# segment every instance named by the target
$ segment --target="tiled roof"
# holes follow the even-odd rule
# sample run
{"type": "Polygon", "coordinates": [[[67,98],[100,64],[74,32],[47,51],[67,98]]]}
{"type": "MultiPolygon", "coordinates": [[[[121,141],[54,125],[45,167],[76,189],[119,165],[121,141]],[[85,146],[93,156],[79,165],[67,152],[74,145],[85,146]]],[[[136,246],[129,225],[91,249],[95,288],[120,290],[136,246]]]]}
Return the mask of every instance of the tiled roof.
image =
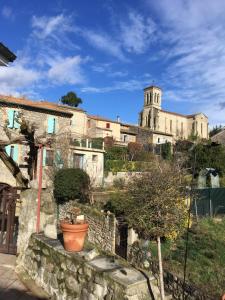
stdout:
{"type": "Polygon", "coordinates": [[[34,101],[24,98],[20,98],[9,96],[4,95],[0,95],[0,102],[5,103],[14,104],[14,105],[30,107],[38,109],[45,110],[62,113],[72,116],[72,113],[68,111],[68,109],[53,103],[45,101],[34,101]]]}
{"type": "Polygon", "coordinates": [[[96,120],[109,122],[119,124],[121,123],[119,122],[105,118],[98,116],[92,115],[88,115],[88,118],[96,120]]]}
{"type": "Polygon", "coordinates": [[[161,110],[162,112],[174,115],[183,117],[188,118],[192,118],[196,116],[197,115],[201,114],[202,113],[197,113],[189,115],[185,115],[180,113],[165,111],[167,110],[161,110]]]}

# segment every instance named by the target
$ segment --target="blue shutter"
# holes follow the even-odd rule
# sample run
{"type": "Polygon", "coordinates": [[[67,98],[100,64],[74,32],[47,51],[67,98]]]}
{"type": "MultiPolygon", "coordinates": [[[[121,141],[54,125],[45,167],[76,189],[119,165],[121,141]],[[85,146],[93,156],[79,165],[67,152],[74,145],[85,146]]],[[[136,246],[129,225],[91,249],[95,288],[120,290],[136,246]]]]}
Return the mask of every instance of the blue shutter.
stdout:
{"type": "Polygon", "coordinates": [[[14,161],[17,162],[18,162],[18,149],[19,151],[18,145],[14,145],[13,158],[14,161]]]}
{"type": "Polygon", "coordinates": [[[43,148],[43,164],[41,165],[46,166],[46,148],[43,148]]]}
{"type": "Polygon", "coordinates": [[[46,131],[50,134],[56,133],[55,132],[55,118],[51,116],[52,117],[48,117],[48,131],[46,131]]]}
{"type": "Polygon", "coordinates": [[[18,129],[19,127],[20,129],[20,124],[15,120],[18,116],[18,111],[14,111],[14,128],[18,129]]]}
{"type": "Polygon", "coordinates": [[[7,145],[5,148],[5,150],[8,156],[10,156],[11,149],[11,145],[7,145]]]}
{"type": "Polygon", "coordinates": [[[8,121],[9,125],[8,123],[8,128],[13,128],[14,122],[14,110],[12,109],[8,109],[8,121]]]}

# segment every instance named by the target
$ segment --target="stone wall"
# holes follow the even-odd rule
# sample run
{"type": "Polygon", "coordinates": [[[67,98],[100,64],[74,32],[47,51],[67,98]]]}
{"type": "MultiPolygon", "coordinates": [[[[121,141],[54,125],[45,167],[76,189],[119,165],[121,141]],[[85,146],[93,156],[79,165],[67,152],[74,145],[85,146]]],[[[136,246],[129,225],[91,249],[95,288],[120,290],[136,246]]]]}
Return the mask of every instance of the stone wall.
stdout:
{"type": "Polygon", "coordinates": [[[19,271],[27,274],[52,297],[50,299],[71,300],[126,300],[143,300],[152,299],[149,294],[148,287],[146,280],[142,273],[128,266],[125,267],[121,262],[113,257],[101,256],[91,247],[85,248],[83,252],[73,253],[65,252],[59,240],[52,240],[47,238],[42,235],[32,235],[19,271]]]}
{"type": "Polygon", "coordinates": [[[109,214],[102,212],[91,206],[83,205],[74,201],[70,201],[62,205],[59,205],[59,219],[64,219],[66,216],[66,212],[70,210],[70,207],[79,206],[81,209],[81,211],[88,223],[89,223],[88,240],[95,245],[103,250],[111,253],[115,253],[115,243],[116,221],[115,216],[111,213],[109,214]]]}
{"type": "MultiPolygon", "coordinates": [[[[164,278],[165,290],[172,295],[172,299],[177,300],[183,299],[183,287],[184,291],[185,299],[190,300],[205,300],[203,299],[212,300],[216,298],[209,295],[204,294],[204,292],[195,286],[189,283],[183,284],[183,279],[173,274],[164,268],[164,278]]],[[[153,259],[152,254],[148,246],[148,241],[135,241],[132,246],[129,247],[128,261],[134,266],[139,268],[149,273],[154,274],[155,278],[158,278],[158,262],[153,259]]]]}
{"type": "Polygon", "coordinates": [[[114,180],[118,180],[120,179],[124,180],[125,183],[127,183],[132,177],[138,175],[136,174],[140,174],[140,172],[118,172],[114,173],[112,172],[108,172],[107,176],[104,177],[104,187],[109,187],[113,186],[114,180]]]}
{"type": "MultiPolygon", "coordinates": [[[[17,252],[19,253],[18,262],[22,259],[21,255],[22,257],[28,245],[29,240],[32,233],[36,232],[37,212],[37,201],[38,191],[36,187],[31,187],[33,188],[22,191],[20,195],[21,205],[19,215],[19,228],[17,244],[17,252]]],[[[41,199],[40,224],[40,231],[45,231],[46,234],[52,237],[54,234],[56,239],[56,208],[55,203],[51,189],[42,190],[41,199]]]]}

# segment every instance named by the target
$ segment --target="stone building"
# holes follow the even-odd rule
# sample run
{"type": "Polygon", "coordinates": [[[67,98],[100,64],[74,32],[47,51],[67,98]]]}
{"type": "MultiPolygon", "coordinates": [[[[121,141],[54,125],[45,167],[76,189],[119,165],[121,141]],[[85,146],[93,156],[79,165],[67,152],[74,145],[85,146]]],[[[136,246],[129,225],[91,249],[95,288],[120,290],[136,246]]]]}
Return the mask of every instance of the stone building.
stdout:
{"type": "Polygon", "coordinates": [[[163,143],[169,141],[175,142],[178,139],[186,139],[192,134],[194,134],[201,138],[208,139],[208,118],[202,113],[198,113],[190,115],[185,115],[173,112],[166,111],[162,109],[162,91],[159,87],[151,86],[144,89],[144,106],[142,110],[139,115],[139,126],[150,129],[152,133],[152,144],[163,143]]]}
{"type": "Polygon", "coordinates": [[[44,177],[43,186],[44,188],[50,174],[49,170],[56,165],[59,169],[67,161],[66,166],[71,167],[79,167],[85,169],[90,176],[94,185],[101,185],[103,179],[104,149],[95,149],[87,138],[86,133],[86,116],[85,112],[79,109],[73,109],[61,106],[45,101],[35,102],[26,99],[0,95],[0,142],[3,147],[5,144],[5,151],[8,155],[9,164],[5,165],[7,157],[1,157],[0,162],[1,169],[0,182],[8,184],[12,186],[18,186],[18,177],[25,181],[29,181],[37,178],[40,164],[40,152],[38,148],[38,144],[43,144],[43,163],[44,177]],[[33,128],[34,136],[30,136],[28,140],[21,133],[21,125],[17,119],[24,119],[33,128]],[[13,160],[19,171],[21,177],[15,176],[12,172],[13,168],[9,162],[13,160]],[[36,151],[37,156],[30,167],[29,160],[30,151],[36,151]],[[35,139],[29,144],[31,138],[35,139]],[[34,147],[30,147],[35,143],[34,147]]]}

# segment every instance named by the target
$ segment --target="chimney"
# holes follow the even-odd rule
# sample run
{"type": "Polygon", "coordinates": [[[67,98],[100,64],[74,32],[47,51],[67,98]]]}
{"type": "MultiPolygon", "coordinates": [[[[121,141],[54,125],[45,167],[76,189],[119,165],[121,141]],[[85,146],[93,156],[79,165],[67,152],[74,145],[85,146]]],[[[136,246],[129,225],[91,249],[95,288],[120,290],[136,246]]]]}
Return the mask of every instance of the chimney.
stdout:
{"type": "Polygon", "coordinates": [[[120,123],[120,116],[117,116],[117,122],[120,123]]]}

